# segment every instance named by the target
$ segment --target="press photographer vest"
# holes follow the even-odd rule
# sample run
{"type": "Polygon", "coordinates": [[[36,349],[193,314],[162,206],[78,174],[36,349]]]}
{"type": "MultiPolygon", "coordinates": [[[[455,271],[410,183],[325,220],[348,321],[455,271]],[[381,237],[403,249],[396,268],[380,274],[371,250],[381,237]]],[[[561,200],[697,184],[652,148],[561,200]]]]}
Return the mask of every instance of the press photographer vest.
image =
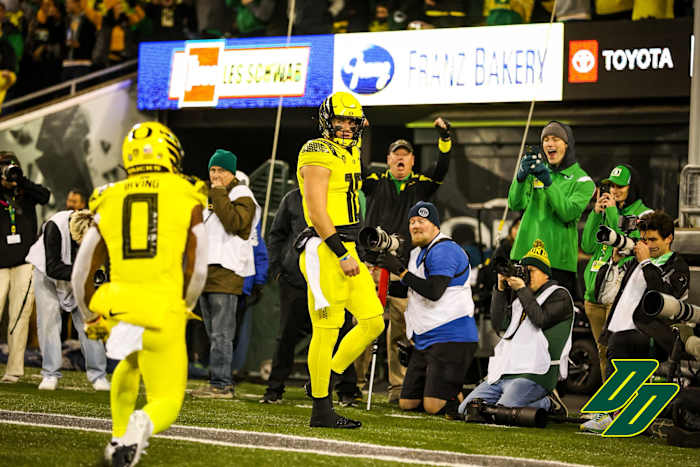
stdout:
{"type": "MultiPolygon", "coordinates": [[[[411,339],[414,333],[422,334],[456,319],[466,316],[473,317],[474,313],[474,305],[469,284],[466,280],[463,286],[448,286],[442,296],[436,302],[426,298],[409,288],[407,308],[405,313],[406,329],[407,338],[411,339]]],[[[416,264],[422,248],[418,247],[411,251],[408,267],[408,271],[420,278],[426,279],[425,268],[425,261],[432,247],[441,239],[450,239],[440,232],[427,248],[427,252],[420,264],[416,264]]],[[[470,265],[466,269],[470,271],[470,265]]]]}
{"type": "MultiPolygon", "coordinates": [[[[560,379],[566,379],[568,372],[568,356],[572,343],[571,332],[573,328],[573,319],[566,343],[558,360],[551,360],[549,349],[549,342],[541,329],[534,326],[527,316],[523,316],[523,308],[520,300],[516,299],[512,304],[512,315],[510,323],[503,336],[494,349],[494,356],[489,359],[487,382],[492,385],[504,375],[517,374],[536,374],[541,375],[547,373],[552,365],[559,365],[560,379]]],[[[556,285],[552,285],[539,294],[536,300],[540,306],[558,289],[568,290],[563,287],[556,285]]]]}
{"type": "MultiPolygon", "coordinates": [[[[45,223],[42,227],[42,232],[38,240],[32,245],[26,258],[26,261],[31,264],[39,271],[45,275],[49,280],[55,284],[57,295],[61,308],[66,311],[71,311],[77,307],[70,281],[57,280],[48,276],[46,272],[46,255],[44,243],[44,235],[45,223]]],[[[61,260],[64,264],[71,265],[71,237],[69,229],[69,221],[72,210],[64,210],[53,215],[47,222],[52,221],[58,228],[61,235],[61,260]]]]}
{"type": "Polygon", "coordinates": [[[245,197],[251,198],[255,204],[255,212],[250,233],[247,239],[243,239],[237,235],[232,235],[227,232],[220,220],[213,210],[205,209],[203,213],[208,242],[208,264],[218,264],[241,277],[251,276],[255,274],[255,268],[253,247],[257,245],[256,227],[261,217],[261,210],[251,190],[246,185],[238,184],[228,194],[230,201],[245,197]]]}

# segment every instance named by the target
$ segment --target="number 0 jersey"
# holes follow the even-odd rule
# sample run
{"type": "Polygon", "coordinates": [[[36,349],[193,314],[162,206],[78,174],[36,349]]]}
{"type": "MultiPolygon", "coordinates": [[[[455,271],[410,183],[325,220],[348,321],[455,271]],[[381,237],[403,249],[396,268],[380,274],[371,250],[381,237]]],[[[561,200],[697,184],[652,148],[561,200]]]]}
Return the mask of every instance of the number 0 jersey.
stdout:
{"type": "Polygon", "coordinates": [[[307,166],[318,166],[327,168],[331,170],[329,182],[327,201],[327,211],[334,225],[339,226],[358,224],[360,216],[358,193],[362,183],[361,172],[360,152],[358,146],[354,146],[348,149],[324,138],[318,138],[309,141],[303,146],[299,154],[297,169],[297,177],[303,201],[304,215],[307,225],[312,225],[304,196],[305,188],[304,180],[301,175],[301,168],[307,166]]]}
{"type": "Polygon", "coordinates": [[[146,173],[96,189],[90,198],[89,207],[96,214],[95,218],[109,254],[111,283],[140,286],[144,294],[153,293],[181,297],[183,293],[183,260],[190,223],[192,209],[198,204],[206,206],[206,187],[202,181],[168,173],[146,173]]]}

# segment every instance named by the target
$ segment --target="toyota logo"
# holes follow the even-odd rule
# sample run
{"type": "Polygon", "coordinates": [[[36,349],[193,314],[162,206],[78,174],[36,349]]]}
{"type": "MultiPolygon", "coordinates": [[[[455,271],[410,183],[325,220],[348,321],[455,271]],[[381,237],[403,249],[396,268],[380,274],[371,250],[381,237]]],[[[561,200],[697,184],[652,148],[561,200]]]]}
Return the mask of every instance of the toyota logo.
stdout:
{"type": "Polygon", "coordinates": [[[590,72],[593,68],[595,66],[596,58],[590,50],[584,49],[579,49],[574,55],[571,60],[572,65],[577,72],[584,74],[590,72]]]}

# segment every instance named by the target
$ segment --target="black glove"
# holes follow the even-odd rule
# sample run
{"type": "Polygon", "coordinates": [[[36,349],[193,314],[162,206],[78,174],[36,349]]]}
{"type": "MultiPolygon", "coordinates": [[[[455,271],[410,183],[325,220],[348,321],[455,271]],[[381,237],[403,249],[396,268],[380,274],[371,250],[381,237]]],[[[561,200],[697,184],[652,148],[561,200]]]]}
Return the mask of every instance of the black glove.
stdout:
{"type": "Polygon", "coordinates": [[[372,265],[377,265],[378,258],[380,254],[379,252],[372,250],[367,250],[365,251],[363,260],[368,263],[372,265]]]}
{"type": "Polygon", "coordinates": [[[400,258],[392,254],[384,253],[378,257],[377,266],[387,269],[390,272],[394,274],[399,275],[406,270],[401,262],[400,258]]]}
{"type": "Polygon", "coordinates": [[[447,140],[451,138],[451,125],[450,123],[447,119],[443,118],[442,119],[445,124],[446,128],[444,128],[438,125],[435,126],[438,131],[440,139],[445,140],[447,140]]]}

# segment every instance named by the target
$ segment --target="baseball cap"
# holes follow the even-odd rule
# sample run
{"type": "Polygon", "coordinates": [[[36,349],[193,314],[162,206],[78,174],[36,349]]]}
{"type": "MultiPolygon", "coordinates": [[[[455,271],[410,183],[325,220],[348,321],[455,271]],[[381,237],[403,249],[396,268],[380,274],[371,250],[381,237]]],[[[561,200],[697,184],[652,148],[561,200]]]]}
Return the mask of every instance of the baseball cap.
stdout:
{"type": "Polygon", "coordinates": [[[626,186],[630,184],[631,180],[631,173],[628,167],[624,165],[618,165],[611,170],[610,176],[602,181],[602,183],[613,183],[619,186],[626,186]]]}
{"type": "Polygon", "coordinates": [[[413,153],[413,147],[410,142],[404,139],[399,139],[390,144],[389,151],[389,153],[393,152],[400,148],[405,148],[409,153],[413,153]]]}

